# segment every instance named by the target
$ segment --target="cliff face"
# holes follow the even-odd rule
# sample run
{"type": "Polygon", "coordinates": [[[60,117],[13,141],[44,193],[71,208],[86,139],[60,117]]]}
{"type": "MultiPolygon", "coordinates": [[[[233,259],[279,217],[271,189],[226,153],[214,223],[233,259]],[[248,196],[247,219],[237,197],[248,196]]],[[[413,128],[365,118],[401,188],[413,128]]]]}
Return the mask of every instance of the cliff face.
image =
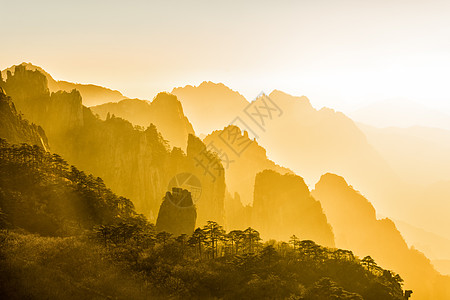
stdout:
{"type": "Polygon", "coordinates": [[[74,90],[69,93],[60,91],[55,93],[50,94],[47,79],[43,74],[38,71],[34,71],[26,70],[24,66],[17,66],[13,74],[8,71],[6,81],[2,84],[6,92],[13,100],[17,110],[23,113],[26,119],[43,127],[49,138],[51,144],[57,140],[61,139],[66,132],[75,128],[83,126],[83,107],[81,103],[81,96],[79,92],[74,90]]]}
{"type": "Polygon", "coordinates": [[[289,240],[289,236],[295,235],[302,240],[312,240],[322,245],[332,247],[334,246],[334,238],[331,226],[327,223],[327,218],[323,212],[320,203],[312,197],[308,188],[300,176],[289,174],[283,175],[271,170],[266,170],[256,175],[255,184],[253,210],[253,221],[254,227],[259,229],[263,238],[268,239],[272,238],[276,239],[289,240]]]}
{"type": "Polygon", "coordinates": [[[444,277],[434,270],[429,260],[421,253],[413,248],[409,249],[403,238],[393,222],[388,219],[377,220],[374,208],[366,198],[352,188],[342,177],[332,174],[327,174],[322,176],[312,193],[315,198],[319,200],[323,207],[329,221],[333,228],[336,238],[336,246],[340,248],[352,249],[356,254],[362,257],[370,254],[380,266],[388,266],[401,275],[405,282],[404,288],[414,290],[414,298],[421,299],[448,299],[450,295],[450,277],[444,277]]]}
{"type": "MultiPolygon", "coordinates": [[[[70,92],[75,89],[79,91],[83,98],[83,105],[88,106],[98,105],[103,103],[122,100],[122,99],[127,98],[118,91],[113,90],[103,87],[90,84],[85,84],[73,83],[65,81],[58,81],[53,78],[50,74],[46,72],[41,68],[30,63],[23,63],[19,65],[19,66],[27,70],[36,71],[43,74],[46,78],[48,83],[48,87],[50,92],[54,92],[63,91],[70,92]]],[[[2,75],[6,78],[8,71],[14,73],[17,66],[13,66],[9,68],[2,71],[2,75]]]]}
{"type": "Polygon", "coordinates": [[[37,145],[49,151],[49,148],[47,138],[44,131],[41,127],[31,123],[23,118],[17,111],[10,97],[7,96],[1,86],[3,82],[2,83],[0,78],[0,137],[6,139],[9,143],[13,144],[26,143],[32,145],[37,145]]]}
{"type": "Polygon", "coordinates": [[[227,185],[227,189],[231,194],[238,193],[241,201],[245,205],[251,205],[253,201],[253,187],[255,180],[256,174],[264,170],[269,169],[284,174],[293,172],[288,169],[280,166],[276,164],[267,157],[265,149],[259,145],[257,141],[250,139],[247,132],[240,130],[237,126],[231,125],[221,130],[216,130],[204,138],[204,142],[211,151],[215,152],[222,161],[225,168],[225,172],[227,185]]]}
{"type": "Polygon", "coordinates": [[[156,223],[156,229],[159,231],[164,231],[172,234],[176,236],[183,234],[191,235],[194,231],[196,223],[196,218],[197,216],[195,207],[189,191],[179,188],[173,188],[172,192],[167,192],[161,204],[156,223]]]}
{"type": "Polygon", "coordinates": [[[225,188],[225,171],[220,159],[214,152],[208,150],[203,142],[198,138],[189,134],[187,152],[187,162],[189,167],[188,170],[193,174],[198,177],[201,183],[202,189],[201,197],[196,203],[198,214],[197,224],[201,225],[205,225],[207,221],[212,220],[224,225],[224,210],[225,188]]]}
{"type": "Polygon", "coordinates": [[[41,125],[48,134],[49,141],[53,151],[61,155],[70,163],[86,171],[104,179],[105,183],[116,193],[132,200],[138,212],[146,215],[151,221],[155,221],[162,199],[166,192],[171,178],[181,172],[193,173],[200,179],[203,191],[198,203],[198,221],[202,226],[208,219],[223,223],[223,204],[225,185],[223,170],[220,160],[209,161],[215,169],[208,173],[203,166],[211,154],[203,157],[207,152],[203,143],[198,139],[192,136],[188,145],[187,155],[177,148],[170,150],[164,139],[153,123],[146,129],[136,129],[130,122],[116,117],[103,121],[96,118],[88,108],[82,106],[81,97],[78,91],[49,93],[46,83],[46,77],[37,71],[31,71],[18,66],[13,75],[9,75],[4,85],[6,90],[12,92],[14,102],[16,96],[21,110],[26,118],[41,125]],[[201,164],[202,159],[206,160],[201,164]]]}
{"type": "Polygon", "coordinates": [[[194,134],[193,126],[185,116],[181,105],[176,96],[166,93],[159,93],[152,102],[136,99],[126,99],[116,103],[106,103],[101,105],[90,107],[94,114],[98,114],[101,119],[107,119],[108,114],[117,116],[125,119],[136,125],[147,127],[152,122],[158,129],[171,146],[186,149],[188,134],[194,134]]]}

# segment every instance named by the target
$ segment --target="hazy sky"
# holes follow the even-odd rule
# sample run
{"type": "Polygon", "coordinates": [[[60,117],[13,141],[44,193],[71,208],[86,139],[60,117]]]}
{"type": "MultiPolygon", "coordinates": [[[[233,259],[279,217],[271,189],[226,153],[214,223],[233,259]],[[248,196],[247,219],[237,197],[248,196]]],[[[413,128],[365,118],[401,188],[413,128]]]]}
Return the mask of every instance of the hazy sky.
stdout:
{"type": "Polygon", "coordinates": [[[122,91],[126,96],[150,99],[159,91],[189,84],[196,85],[205,80],[222,82],[252,100],[260,91],[269,92],[275,88],[294,94],[308,96],[316,107],[324,105],[347,111],[376,100],[399,98],[410,99],[450,111],[450,1],[403,1],[387,0],[365,1],[320,0],[302,1],[167,1],[5,1],[1,3],[2,23],[0,69],[25,61],[40,65],[57,79],[102,85],[122,91]]]}

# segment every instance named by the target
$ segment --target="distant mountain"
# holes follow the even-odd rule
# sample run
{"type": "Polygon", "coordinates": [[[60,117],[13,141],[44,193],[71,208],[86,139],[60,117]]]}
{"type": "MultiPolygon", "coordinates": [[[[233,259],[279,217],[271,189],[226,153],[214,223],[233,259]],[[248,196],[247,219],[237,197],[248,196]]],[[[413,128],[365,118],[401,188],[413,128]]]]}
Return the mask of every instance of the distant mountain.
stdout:
{"type": "Polygon", "coordinates": [[[312,107],[307,97],[295,97],[277,90],[270,93],[266,102],[272,110],[277,108],[281,113],[272,112],[272,118],[260,116],[262,114],[269,115],[262,102],[258,104],[249,111],[254,114],[256,120],[261,117],[265,122],[263,129],[258,130],[254,121],[252,127],[259,135],[258,143],[266,149],[268,157],[282,165],[289,166],[296,174],[300,174],[308,184],[312,184],[318,180],[322,174],[329,172],[340,174],[350,181],[357,188],[373,199],[376,206],[383,212],[389,212],[392,216],[404,210],[402,201],[393,201],[393,192],[403,188],[403,183],[375,148],[369,144],[364,134],[351,119],[341,113],[328,108],[317,110],[312,107]],[[255,109],[259,109],[259,113],[255,109]]]}
{"type": "Polygon", "coordinates": [[[394,223],[389,219],[377,219],[375,210],[371,203],[357,191],[352,188],[342,177],[332,174],[324,174],[316,185],[312,194],[314,198],[320,201],[328,220],[333,228],[337,248],[351,248],[358,256],[364,256],[370,254],[372,258],[382,266],[389,265],[396,272],[400,273],[405,281],[404,288],[414,290],[414,298],[421,299],[450,299],[450,277],[440,275],[433,267],[429,260],[421,253],[413,248],[409,248],[394,223]]]}
{"type": "Polygon", "coordinates": [[[425,186],[441,180],[450,180],[450,130],[417,126],[406,128],[392,127],[378,128],[360,123],[357,125],[366,135],[368,140],[402,178],[411,183],[425,186]]]}
{"type": "Polygon", "coordinates": [[[14,144],[25,143],[39,146],[48,151],[49,149],[47,138],[44,131],[41,127],[31,123],[27,120],[22,118],[22,116],[17,111],[10,97],[7,96],[2,88],[3,82],[0,81],[0,138],[6,139],[9,143],[14,144]]]}
{"type": "Polygon", "coordinates": [[[176,95],[182,104],[186,115],[193,124],[195,131],[199,134],[207,134],[215,130],[226,127],[237,117],[238,113],[244,109],[248,104],[247,100],[237,92],[232,90],[221,83],[203,82],[198,86],[194,86],[188,85],[184,87],[180,87],[172,89],[172,94],[176,95]]]}
{"type": "MultiPolygon", "coordinates": [[[[410,193],[403,196],[410,200],[403,210],[407,213],[409,223],[446,237],[450,240],[450,234],[448,230],[450,223],[447,213],[450,208],[448,204],[450,196],[450,130],[422,127],[399,128],[395,127],[383,128],[377,128],[359,123],[358,127],[366,134],[368,141],[386,160],[392,167],[398,175],[410,184],[410,193]],[[426,209],[422,208],[426,201],[426,209]]],[[[435,248],[442,247],[436,243],[435,248]]],[[[420,244],[428,243],[430,241],[424,241],[420,244]]]]}
{"type": "Polygon", "coordinates": [[[221,130],[214,131],[204,138],[203,141],[211,151],[215,152],[222,161],[225,168],[225,174],[228,191],[233,194],[238,193],[243,204],[246,205],[252,204],[253,200],[253,191],[256,174],[265,170],[272,170],[282,174],[289,173],[293,173],[290,169],[278,165],[267,157],[265,149],[259,145],[257,141],[250,139],[247,132],[234,125],[230,125],[221,130]]]}
{"type": "MultiPolygon", "coordinates": [[[[51,92],[56,92],[61,90],[69,92],[75,89],[79,91],[82,96],[83,100],[83,105],[88,106],[98,105],[103,103],[110,102],[118,101],[127,98],[116,90],[112,90],[107,88],[91,84],[72,83],[67,81],[57,81],[48,73],[41,68],[30,63],[25,63],[19,64],[24,67],[28,70],[37,70],[41,73],[44,74],[47,79],[48,83],[48,87],[51,92]]],[[[6,78],[8,71],[14,73],[16,65],[14,65],[2,71],[1,72],[3,78],[6,78]]]]}
{"type": "Polygon", "coordinates": [[[141,126],[145,128],[152,123],[156,126],[166,140],[168,140],[170,145],[186,149],[188,134],[194,134],[193,127],[183,112],[183,109],[176,96],[166,93],[159,93],[152,102],[138,99],[125,99],[115,103],[111,102],[96,106],[91,107],[92,112],[99,115],[101,119],[106,119],[108,114],[123,118],[131,122],[132,124],[141,126]]]}
{"type": "Polygon", "coordinates": [[[450,260],[433,260],[432,263],[436,269],[437,270],[442,274],[449,276],[450,276],[450,260]]]}
{"type": "Polygon", "coordinates": [[[442,128],[450,130],[450,115],[434,109],[429,108],[426,106],[412,101],[396,99],[397,100],[391,100],[379,101],[357,110],[349,114],[355,121],[362,122],[366,124],[378,127],[405,127],[418,126],[442,128]]]}
{"type": "Polygon", "coordinates": [[[450,260],[450,240],[444,237],[425,230],[412,225],[402,221],[394,220],[396,226],[402,234],[409,246],[412,246],[425,254],[429,259],[433,261],[438,260],[450,260]]]}

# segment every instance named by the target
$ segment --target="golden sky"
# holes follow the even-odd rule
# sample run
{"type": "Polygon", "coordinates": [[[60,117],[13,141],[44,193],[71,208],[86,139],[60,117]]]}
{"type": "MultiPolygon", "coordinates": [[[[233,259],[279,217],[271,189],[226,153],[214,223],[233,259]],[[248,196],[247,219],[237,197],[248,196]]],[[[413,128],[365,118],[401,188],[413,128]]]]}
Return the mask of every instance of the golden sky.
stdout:
{"type": "Polygon", "coordinates": [[[292,94],[308,96],[316,107],[325,105],[348,112],[374,101],[398,98],[412,100],[450,112],[450,91],[447,86],[450,76],[450,1],[385,0],[371,1],[315,1],[63,1],[8,1],[2,4],[2,52],[0,58],[0,69],[26,61],[41,66],[57,79],[86,83],[93,83],[119,90],[127,96],[151,99],[157,92],[188,84],[196,85],[205,80],[222,82],[251,99],[263,91],[269,92],[276,88],[292,94]]]}

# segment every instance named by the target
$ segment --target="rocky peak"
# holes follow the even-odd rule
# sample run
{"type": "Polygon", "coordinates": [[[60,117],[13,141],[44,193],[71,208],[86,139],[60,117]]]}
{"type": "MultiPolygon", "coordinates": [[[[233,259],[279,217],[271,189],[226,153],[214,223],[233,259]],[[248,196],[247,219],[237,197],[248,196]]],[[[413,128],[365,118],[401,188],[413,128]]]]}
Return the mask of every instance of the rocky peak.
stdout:
{"type": "Polygon", "coordinates": [[[196,210],[191,197],[191,193],[187,190],[179,188],[172,188],[172,192],[168,191],[164,197],[160,207],[156,224],[157,231],[164,231],[173,234],[174,236],[178,236],[182,234],[192,234],[195,227],[197,215],[196,210]]]}

